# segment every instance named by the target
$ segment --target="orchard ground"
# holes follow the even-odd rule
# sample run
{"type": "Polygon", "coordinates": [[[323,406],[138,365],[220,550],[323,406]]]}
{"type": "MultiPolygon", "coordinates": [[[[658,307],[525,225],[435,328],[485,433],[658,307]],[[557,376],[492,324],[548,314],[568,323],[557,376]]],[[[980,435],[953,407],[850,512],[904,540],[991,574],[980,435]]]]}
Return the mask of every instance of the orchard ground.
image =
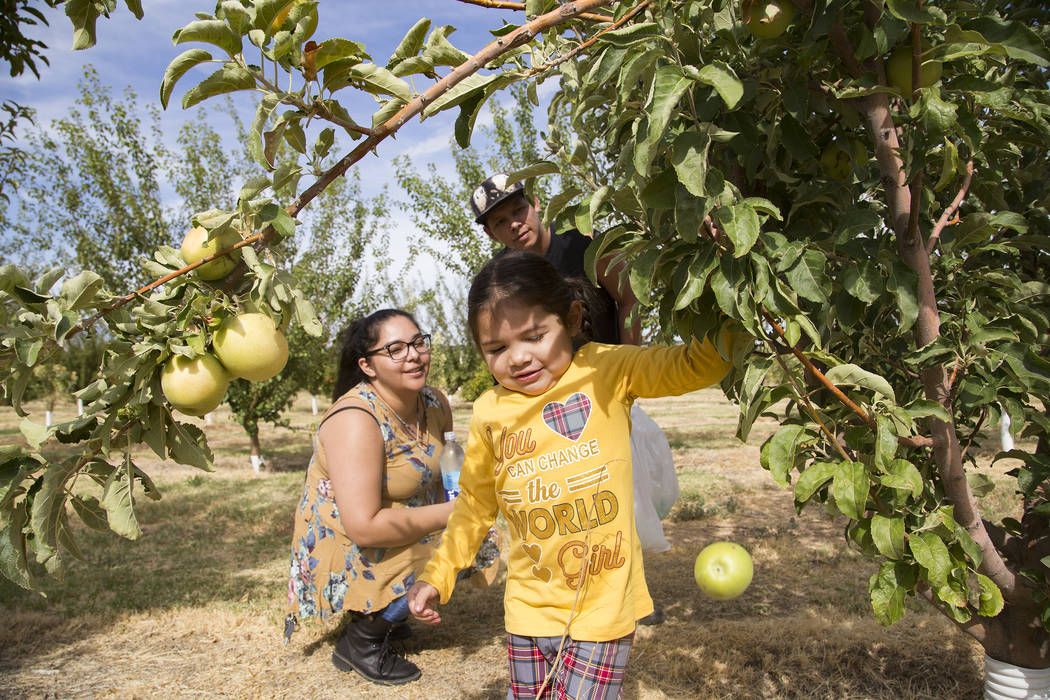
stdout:
{"type": "MultiPolygon", "coordinates": [[[[419,682],[396,688],[375,686],[331,666],[330,655],[338,630],[307,623],[286,646],[281,639],[292,515],[309,457],[314,416],[304,395],[289,415],[293,429],[266,429],[261,438],[269,469],[256,476],[249,465],[247,438],[222,407],[205,428],[217,460],[214,474],[164,462],[142,450],[135,461],[164,492],[159,502],[136,498],[143,536],[135,542],[76,528],[87,562],[71,564],[62,583],[48,583],[45,598],[0,581],[0,697],[38,698],[181,697],[294,698],[504,698],[508,679],[501,601],[503,572],[490,589],[459,588],[443,612],[445,623],[434,629],[417,626],[405,649],[424,674],[419,682]]],[[[680,397],[640,402],[669,435],[683,494],[664,527],[673,550],[646,559],[648,584],[668,617],[663,626],[638,629],[624,696],[631,698],[978,698],[983,684],[983,651],[923,602],[911,600],[904,620],[887,629],[874,622],[866,585],[877,565],[844,545],[845,520],[812,508],[796,515],[790,490],[779,488],[759,465],[759,446],[775,425],[760,421],[746,446],[735,439],[735,410],[716,389],[680,397]],[[738,542],[751,551],[756,569],[752,585],[738,600],[719,602],[704,598],[693,581],[693,561],[704,545],[722,538],[738,542]]],[[[1013,481],[1002,476],[1006,465],[995,467],[996,490],[984,498],[993,515],[1000,515],[1013,481]]],[[[5,408],[0,415],[0,440],[20,440],[15,414],[5,408]]],[[[465,437],[470,405],[456,404],[457,433],[465,437]]],[[[56,421],[73,416],[72,406],[59,406],[56,421]]],[[[991,448],[980,455],[983,466],[991,462],[991,448]]]]}

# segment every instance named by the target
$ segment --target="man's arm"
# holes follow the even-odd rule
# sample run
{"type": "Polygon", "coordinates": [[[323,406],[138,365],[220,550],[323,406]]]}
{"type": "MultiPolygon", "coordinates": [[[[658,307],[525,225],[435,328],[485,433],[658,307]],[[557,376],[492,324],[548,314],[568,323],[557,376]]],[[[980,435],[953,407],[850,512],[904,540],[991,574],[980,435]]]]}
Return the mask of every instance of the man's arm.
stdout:
{"type": "Polygon", "coordinates": [[[622,344],[641,345],[641,321],[639,316],[628,326],[628,318],[637,303],[636,297],[627,278],[621,279],[620,275],[624,267],[623,263],[612,265],[607,258],[599,262],[597,269],[598,280],[601,286],[610,294],[617,306],[617,312],[620,329],[620,340],[622,344]]]}

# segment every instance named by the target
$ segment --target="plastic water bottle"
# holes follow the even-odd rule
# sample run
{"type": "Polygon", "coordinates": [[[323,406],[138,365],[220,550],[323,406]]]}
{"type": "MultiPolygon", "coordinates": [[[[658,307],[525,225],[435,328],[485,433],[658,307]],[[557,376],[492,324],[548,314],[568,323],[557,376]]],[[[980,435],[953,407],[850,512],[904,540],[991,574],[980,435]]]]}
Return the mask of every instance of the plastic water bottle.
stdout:
{"type": "Polygon", "coordinates": [[[463,448],[457,441],[454,432],[449,431],[444,433],[445,444],[439,460],[442,476],[443,485],[446,493],[447,500],[451,501],[459,495],[459,482],[460,474],[465,455],[463,448]]]}

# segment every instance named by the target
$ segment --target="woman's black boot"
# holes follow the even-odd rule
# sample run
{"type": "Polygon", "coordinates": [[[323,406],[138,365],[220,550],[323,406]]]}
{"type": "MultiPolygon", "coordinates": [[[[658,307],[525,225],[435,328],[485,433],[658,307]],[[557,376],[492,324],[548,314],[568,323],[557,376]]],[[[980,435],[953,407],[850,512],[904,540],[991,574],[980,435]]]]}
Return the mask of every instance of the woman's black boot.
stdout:
{"type": "Polygon", "coordinates": [[[398,685],[414,681],[421,676],[418,667],[395,652],[390,645],[390,630],[398,624],[387,621],[380,614],[362,616],[352,622],[337,642],[332,657],[333,664],[342,671],[353,670],[371,682],[386,685],[398,685]]]}

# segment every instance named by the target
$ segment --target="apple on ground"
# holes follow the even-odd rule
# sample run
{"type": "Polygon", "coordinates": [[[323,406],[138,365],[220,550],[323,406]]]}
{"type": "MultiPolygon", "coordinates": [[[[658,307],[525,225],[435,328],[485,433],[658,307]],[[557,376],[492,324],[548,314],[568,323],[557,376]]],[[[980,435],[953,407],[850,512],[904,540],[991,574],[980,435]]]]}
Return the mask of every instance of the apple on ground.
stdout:
{"type": "Polygon", "coordinates": [[[761,38],[775,38],[783,34],[790,25],[797,13],[797,9],[792,0],[754,0],[751,4],[745,22],[746,27],[752,35],[761,38]]]}
{"type": "Polygon", "coordinates": [[[223,322],[213,336],[213,348],[219,360],[232,375],[253,381],[264,381],[278,374],[284,367],[288,358],[288,345],[284,335],[269,317],[261,313],[246,313],[228,318],[223,322]]]}
{"type": "Polygon", "coordinates": [[[190,358],[180,355],[174,355],[164,366],[161,373],[161,387],[165,397],[174,408],[189,415],[202,416],[216,409],[224,397],[229,381],[229,375],[221,363],[212,355],[206,354],[195,358],[190,358]]]}
{"type": "Polygon", "coordinates": [[[694,567],[694,577],[702,592],[713,599],[726,600],[736,598],[744,592],[751,582],[753,575],[753,565],[751,557],[744,547],[733,542],[721,541],[706,546],[697,557],[694,567]]]}
{"type": "MultiPolygon", "coordinates": [[[[190,229],[184,238],[181,247],[181,256],[186,263],[190,264],[234,245],[242,239],[236,231],[230,230],[211,240],[208,240],[208,230],[202,227],[197,226],[190,229]]],[[[230,273],[236,265],[240,254],[240,250],[204,264],[194,270],[198,277],[205,280],[215,280],[220,279],[230,273]]]]}

